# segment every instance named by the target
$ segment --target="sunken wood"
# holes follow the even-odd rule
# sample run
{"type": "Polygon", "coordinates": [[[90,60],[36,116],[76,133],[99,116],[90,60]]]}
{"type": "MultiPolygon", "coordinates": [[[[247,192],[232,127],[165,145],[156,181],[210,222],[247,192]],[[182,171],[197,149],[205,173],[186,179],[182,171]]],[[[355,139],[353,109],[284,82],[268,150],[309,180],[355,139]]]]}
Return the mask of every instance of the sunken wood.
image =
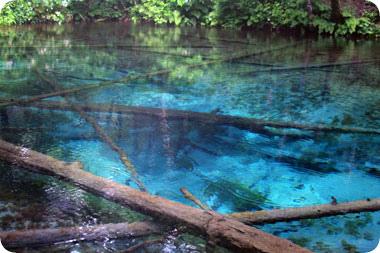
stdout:
{"type": "MultiPolygon", "coordinates": [[[[71,101],[70,98],[65,95],[61,95],[64,99],[72,108],[75,111],[88,123],[92,126],[99,137],[113,150],[118,154],[121,161],[131,176],[131,179],[136,183],[140,190],[145,191],[147,190],[143,183],[139,178],[137,171],[135,167],[124,150],[118,145],[113,140],[106,132],[97,122],[96,119],[89,115],[79,106],[71,101]]],[[[49,78],[40,72],[39,70],[35,69],[35,72],[39,78],[47,83],[55,90],[60,90],[61,86],[54,80],[49,78]]]]}
{"type": "Polygon", "coordinates": [[[112,201],[128,207],[134,210],[171,224],[184,225],[218,244],[236,252],[285,253],[305,253],[310,251],[300,247],[287,240],[276,237],[244,224],[238,221],[210,211],[205,211],[178,203],[134,189],[94,175],[83,170],[81,164],[77,162],[73,163],[68,163],[54,159],[54,158],[26,148],[14,145],[10,143],[0,140],[0,159],[17,165],[23,168],[37,172],[54,176],[69,182],[83,189],[112,201]]]}
{"type": "MultiPolygon", "coordinates": [[[[78,93],[84,91],[103,88],[119,84],[125,84],[131,81],[140,79],[145,78],[150,78],[156,76],[170,74],[177,69],[164,69],[156,71],[145,73],[130,75],[114,80],[109,80],[94,84],[84,85],[84,86],[61,90],[21,99],[17,98],[2,100],[0,103],[0,107],[8,106],[13,105],[17,105],[26,104],[37,101],[47,98],[78,93]]],[[[249,57],[260,56],[260,55],[280,50],[296,45],[297,43],[275,48],[271,48],[256,52],[248,51],[243,51],[229,56],[193,64],[186,65],[187,68],[192,68],[205,67],[214,64],[222,63],[231,61],[235,61],[241,59],[249,57]]]]}
{"type": "Polygon", "coordinates": [[[294,208],[267,210],[258,211],[254,212],[249,212],[233,213],[227,216],[236,219],[247,224],[263,224],[279,222],[283,222],[295,220],[320,218],[324,217],[348,214],[348,213],[371,212],[380,211],[380,198],[375,199],[371,199],[340,203],[336,204],[330,204],[318,205],[294,208]]]}
{"type": "Polygon", "coordinates": [[[190,192],[187,188],[183,187],[179,189],[180,190],[184,197],[192,202],[203,210],[212,210],[205,204],[204,204],[190,192]]]}
{"type": "MultiPolygon", "coordinates": [[[[264,127],[285,128],[291,128],[303,130],[327,132],[349,133],[372,134],[380,134],[380,130],[376,129],[355,127],[337,126],[333,126],[321,124],[301,124],[292,122],[272,121],[234,116],[200,112],[170,109],[165,109],[165,117],[170,120],[185,120],[203,123],[221,125],[229,125],[243,130],[256,131],[261,131],[264,127]]],[[[88,112],[100,112],[126,114],[139,115],[144,115],[154,117],[162,118],[163,109],[159,108],[142,107],[110,104],[75,104],[82,110],[88,112]]],[[[72,107],[70,104],[62,102],[43,101],[31,103],[31,106],[43,109],[72,111],[72,107]]]]}
{"type": "Polygon", "coordinates": [[[92,226],[68,227],[52,229],[40,229],[22,230],[7,232],[0,232],[1,243],[7,248],[18,248],[36,246],[50,245],[58,242],[73,241],[88,241],[121,238],[132,238],[150,235],[153,234],[158,234],[162,231],[159,225],[152,222],[138,222],[134,223],[126,223],[108,224],[92,226]]]}

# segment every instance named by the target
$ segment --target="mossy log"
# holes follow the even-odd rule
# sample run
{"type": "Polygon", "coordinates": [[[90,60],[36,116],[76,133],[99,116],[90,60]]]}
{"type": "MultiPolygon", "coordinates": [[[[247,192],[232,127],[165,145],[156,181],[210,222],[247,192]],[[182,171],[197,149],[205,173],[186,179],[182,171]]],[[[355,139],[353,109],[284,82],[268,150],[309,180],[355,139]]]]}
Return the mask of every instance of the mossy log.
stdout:
{"type": "Polygon", "coordinates": [[[295,208],[279,209],[269,210],[264,210],[253,212],[249,212],[233,213],[228,215],[228,217],[236,219],[246,224],[263,224],[279,222],[283,222],[295,220],[308,219],[312,219],[331,216],[342,215],[350,213],[371,212],[380,211],[380,198],[375,199],[371,199],[340,203],[336,204],[328,204],[311,206],[295,208]]]}
{"type": "MultiPolygon", "coordinates": [[[[367,128],[339,126],[332,126],[320,124],[302,124],[290,122],[272,121],[263,120],[259,119],[209,113],[187,111],[171,109],[165,109],[165,113],[168,120],[185,120],[216,125],[226,125],[235,127],[244,130],[261,132],[265,127],[282,128],[291,128],[312,131],[326,132],[349,133],[374,134],[380,134],[380,130],[367,128]]],[[[142,107],[108,104],[87,104],[83,105],[77,104],[83,110],[89,112],[100,112],[126,114],[139,115],[143,115],[162,118],[162,109],[158,108],[142,107]]],[[[56,110],[73,110],[69,104],[61,102],[34,102],[31,106],[43,109],[56,110]]]]}
{"type": "MultiPolygon", "coordinates": [[[[154,76],[169,74],[176,69],[163,69],[156,71],[146,73],[131,75],[115,80],[111,80],[102,82],[96,84],[92,84],[79,87],[52,92],[31,97],[22,99],[10,99],[4,100],[0,102],[0,107],[8,106],[13,105],[18,105],[27,104],[47,98],[65,95],[78,93],[83,91],[103,88],[118,84],[125,83],[143,78],[150,78],[154,76]]],[[[249,57],[257,56],[271,52],[283,49],[295,45],[293,44],[277,48],[273,48],[264,50],[257,52],[246,51],[235,54],[227,57],[223,57],[219,59],[215,59],[194,64],[184,65],[185,67],[190,68],[204,67],[209,65],[233,61],[249,57]]]]}
{"type": "MultiPolygon", "coordinates": [[[[67,95],[61,95],[65,100],[84,120],[92,126],[99,137],[113,150],[118,154],[120,159],[128,171],[131,175],[131,179],[136,183],[140,190],[146,191],[146,188],[142,182],[139,178],[137,171],[135,167],[132,163],[123,149],[117,145],[101,126],[97,123],[96,119],[86,113],[81,107],[74,103],[72,103],[70,99],[65,96],[67,95]]],[[[39,71],[35,69],[35,73],[44,81],[50,85],[53,89],[58,90],[60,89],[60,85],[54,80],[50,79],[39,71]]]]}
{"type": "Polygon", "coordinates": [[[287,240],[276,237],[244,224],[234,219],[228,218],[217,213],[209,211],[205,211],[168,200],[161,197],[149,195],[148,193],[139,191],[127,186],[121,185],[110,180],[96,176],[83,170],[80,163],[66,163],[35,151],[0,140],[0,159],[33,171],[58,177],[94,194],[101,196],[107,199],[128,207],[134,210],[171,224],[182,224],[213,241],[218,245],[223,246],[236,252],[242,252],[283,253],[287,252],[291,253],[310,252],[309,250],[300,247],[287,240]]]}
{"type": "Polygon", "coordinates": [[[122,238],[132,238],[151,235],[154,234],[158,234],[162,232],[162,228],[158,225],[152,222],[137,222],[128,224],[129,223],[108,224],[92,226],[68,227],[53,229],[42,229],[22,230],[7,232],[0,232],[1,241],[4,246],[9,249],[36,246],[50,245],[54,243],[69,241],[87,241],[122,238]]]}

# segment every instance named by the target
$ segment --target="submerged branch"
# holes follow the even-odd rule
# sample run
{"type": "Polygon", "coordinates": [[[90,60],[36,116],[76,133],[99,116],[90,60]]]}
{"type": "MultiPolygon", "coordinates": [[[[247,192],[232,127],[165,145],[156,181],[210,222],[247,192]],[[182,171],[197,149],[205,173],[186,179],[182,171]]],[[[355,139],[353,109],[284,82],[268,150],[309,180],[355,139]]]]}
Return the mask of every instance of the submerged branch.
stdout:
{"type": "Polygon", "coordinates": [[[380,211],[380,198],[375,199],[371,199],[349,202],[334,204],[329,204],[283,209],[265,210],[253,212],[249,212],[233,213],[228,215],[228,217],[236,219],[246,224],[262,224],[291,221],[295,220],[320,218],[324,217],[348,214],[348,213],[371,212],[380,211]]]}
{"type": "MultiPolygon", "coordinates": [[[[72,94],[88,90],[98,89],[103,88],[122,83],[126,83],[135,80],[143,78],[148,78],[152,77],[171,73],[177,69],[163,69],[157,71],[129,76],[124,77],[116,80],[111,80],[95,84],[63,90],[58,91],[44,94],[23,99],[10,99],[0,102],[0,107],[8,106],[13,105],[20,105],[27,104],[47,98],[65,95],[72,94]]],[[[237,54],[231,56],[213,60],[183,66],[190,68],[204,67],[209,65],[238,60],[249,57],[257,56],[271,52],[283,49],[294,45],[295,44],[285,46],[273,49],[269,49],[257,52],[245,52],[237,54]]]]}
{"type": "MultiPolygon", "coordinates": [[[[376,129],[344,126],[333,126],[318,124],[314,125],[310,124],[303,124],[291,122],[270,121],[252,118],[248,118],[236,116],[214,114],[212,113],[196,112],[171,109],[165,109],[165,114],[168,120],[185,120],[217,125],[226,125],[235,127],[243,130],[254,131],[265,131],[265,127],[282,128],[289,128],[312,131],[327,132],[349,133],[372,134],[380,134],[380,130],[376,129]]],[[[103,104],[89,104],[85,105],[75,104],[82,109],[81,110],[89,112],[100,112],[139,115],[143,115],[162,118],[162,109],[158,108],[142,107],[121,105],[103,104]]],[[[30,105],[33,107],[52,110],[73,110],[69,104],[61,102],[49,102],[37,102],[30,105]]]]}
{"type": "MultiPolygon", "coordinates": [[[[147,190],[141,180],[139,179],[137,171],[135,167],[130,160],[127,155],[122,148],[117,145],[112,139],[97,122],[94,118],[87,114],[81,107],[76,104],[71,102],[64,94],[63,97],[67,102],[76,112],[80,114],[81,117],[93,127],[95,131],[102,140],[107,144],[108,144],[111,149],[118,153],[120,159],[124,165],[126,169],[130,172],[132,180],[136,183],[140,190],[145,191],[147,190]]],[[[36,69],[36,74],[44,81],[50,85],[51,85],[54,90],[59,90],[60,86],[57,82],[47,77],[37,70],[36,69]]]]}
{"type": "Polygon", "coordinates": [[[81,168],[79,163],[70,164],[57,160],[41,153],[0,140],[0,159],[29,170],[54,176],[69,182],[83,189],[112,201],[128,207],[134,210],[167,222],[173,224],[180,224],[185,225],[189,228],[198,233],[214,240],[220,245],[237,252],[247,253],[256,252],[262,253],[273,252],[305,253],[310,251],[300,247],[288,241],[266,233],[235,220],[211,211],[205,211],[168,200],[158,196],[153,196],[145,192],[139,191],[127,186],[119,184],[107,179],[96,176],[79,168],[81,168]]]}
{"type": "Polygon", "coordinates": [[[127,223],[109,224],[92,226],[78,227],[68,227],[53,229],[37,229],[17,231],[7,232],[0,232],[0,237],[3,244],[6,248],[18,248],[36,246],[51,245],[55,243],[69,241],[88,241],[109,239],[124,238],[132,237],[131,238],[146,236],[154,234],[158,234],[162,232],[162,228],[157,224],[150,222],[137,222],[135,223],[127,223]]]}
{"type": "Polygon", "coordinates": [[[211,210],[208,206],[204,204],[190,192],[185,188],[183,186],[180,190],[185,198],[191,201],[196,205],[202,209],[203,210],[211,210]]]}
{"type": "Polygon", "coordinates": [[[235,72],[235,74],[250,74],[248,73],[254,74],[258,73],[275,72],[298,71],[296,70],[317,70],[323,68],[337,67],[344,66],[348,66],[364,64],[380,62],[380,59],[376,58],[378,59],[373,59],[361,60],[344,62],[326,63],[310,65],[306,65],[289,67],[274,67],[266,69],[240,72],[235,72]]]}

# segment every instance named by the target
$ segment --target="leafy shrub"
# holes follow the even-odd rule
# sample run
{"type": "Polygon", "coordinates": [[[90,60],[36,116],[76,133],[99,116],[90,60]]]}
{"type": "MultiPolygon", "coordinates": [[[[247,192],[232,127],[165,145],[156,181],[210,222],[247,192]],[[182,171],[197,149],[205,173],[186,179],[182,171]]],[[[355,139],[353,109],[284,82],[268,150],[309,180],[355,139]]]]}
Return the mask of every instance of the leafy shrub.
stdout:
{"type": "Polygon", "coordinates": [[[281,28],[289,28],[314,30],[322,34],[333,34],[337,36],[352,35],[365,35],[380,36],[380,28],[376,23],[379,17],[376,11],[366,11],[362,16],[357,16],[353,10],[347,9],[342,11],[343,21],[339,23],[335,23],[330,20],[331,14],[331,7],[321,0],[312,0],[313,10],[311,16],[307,11],[307,0],[176,0],[58,0],[14,0],[3,9],[0,14],[0,24],[15,24],[49,22],[59,23],[72,21],[105,20],[116,20],[128,18],[134,21],[144,20],[160,24],[189,25],[201,25],[231,27],[252,27],[257,28],[270,27],[274,29],[281,28]]]}
{"type": "Polygon", "coordinates": [[[71,1],[67,0],[33,0],[29,1],[21,0],[16,0],[7,4],[1,12],[0,19],[0,24],[14,24],[33,23],[50,22],[61,23],[65,21],[67,17],[68,13],[67,7],[71,1]]]}
{"type": "Polygon", "coordinates": [[[109,0],[105,1],[99,0],[95,0],[91,1],[87,0],[74,0],[69,7],[70,11],[73,16],[74,20],[80,21],[102,19],[120,19],[124,17],[128,9],[131,5],[130,1],[120,0],[109,0]]]}

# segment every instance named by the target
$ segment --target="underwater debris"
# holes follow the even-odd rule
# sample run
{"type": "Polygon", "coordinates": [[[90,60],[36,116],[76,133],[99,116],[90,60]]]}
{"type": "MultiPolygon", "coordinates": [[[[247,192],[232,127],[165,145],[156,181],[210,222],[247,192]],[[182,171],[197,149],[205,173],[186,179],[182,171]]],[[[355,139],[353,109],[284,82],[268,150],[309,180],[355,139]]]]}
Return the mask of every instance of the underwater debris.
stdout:
{"type": "Polygon", "coordinates": [[[183,154],[182,154],[178,156],[180,157],[176,157],[174,162],[176,166],[176,168],[181,169],[185,169],[191,171],[193,171],[195,166],[199,164],[194,160],[194,159],[187,155],[183,154]]]}
{"type": "Polygon", "coordinates": [[[287,239],[302,247],[306,247],[310,242],[311,240],[310,238],[302,237],[291,237],[287,238],[287,239]]]}
{"type": "Polygon", "coordinates": [[[360,238],[360,228],[364,228],[365,227],[370,223],[371,223],[373,219],[371,214],[369,213],[364,213],[362,217],[358,216],[357,216],[353,219],[346,221],[344,225],[344,231],[346,234],[354,236],[356,238],[360,238]]]}
{"type": "Polygon", "coordinates": [[[223,111],[219,108],[217,108],[213,110],[209,113],[215,115],[220,113],[223,111]]]}
{"type": "Polygon", "coordinates": [[[321,241],[317,241],[313,246],[311,249],[316,252],[327,253],[333,253],[335,252],[331,249],[330,245],[327,244],[321,241]]]}
{"type": "Polygon", "coordinates": [[[371,175],[376,177],[380,177],[380,169],[375,168],[371,168],[367,170],[367,173],[371,175]]]}
{"type": "Polygon", "coordinates": [[[204,191],[204,195],[209,198],[216,197],[219,204],[227,202],[232,205],[233,210],[239,212],[243,211],[260,210],[262,209],[262,205],[267,201],[267,197],[258,191],[250,189],[245,185],[239,182],[223,179],[219,179],[215,181],[210,181],[204,191]]]}
{"type": "Polygon", "coordinates": [[[363,239],[370,241],[374,240],[373,234],[369,232],[364,232],[363,235],[363,239]]]}
{"type": "Polygon", "coordinates": [[[320,159],[315,159],[311,157],[306,156],[296,157],[284,155],[281,155],[277,156],[269,157],[277,161],[283,163],[285,163],[291,165],[293,169],[300,171],[316,172],[323,173],[337,173],[341,172],[339,170],[335,168],[335,162],[331,161],[332,160],[320,159]]]}
{"type": "Polygon", "coordinates": [[[355,245],[353,245],[349,243],[345,240],[341,240],[341,244],[344,250],[348,253],[360,253],[355,245]]]}
{"type": "Polygon", "coordinates": [[[331,196],[331,204],[333,205],[337,205],[338,204],[337,199],[333,196],[331,196]]]}

